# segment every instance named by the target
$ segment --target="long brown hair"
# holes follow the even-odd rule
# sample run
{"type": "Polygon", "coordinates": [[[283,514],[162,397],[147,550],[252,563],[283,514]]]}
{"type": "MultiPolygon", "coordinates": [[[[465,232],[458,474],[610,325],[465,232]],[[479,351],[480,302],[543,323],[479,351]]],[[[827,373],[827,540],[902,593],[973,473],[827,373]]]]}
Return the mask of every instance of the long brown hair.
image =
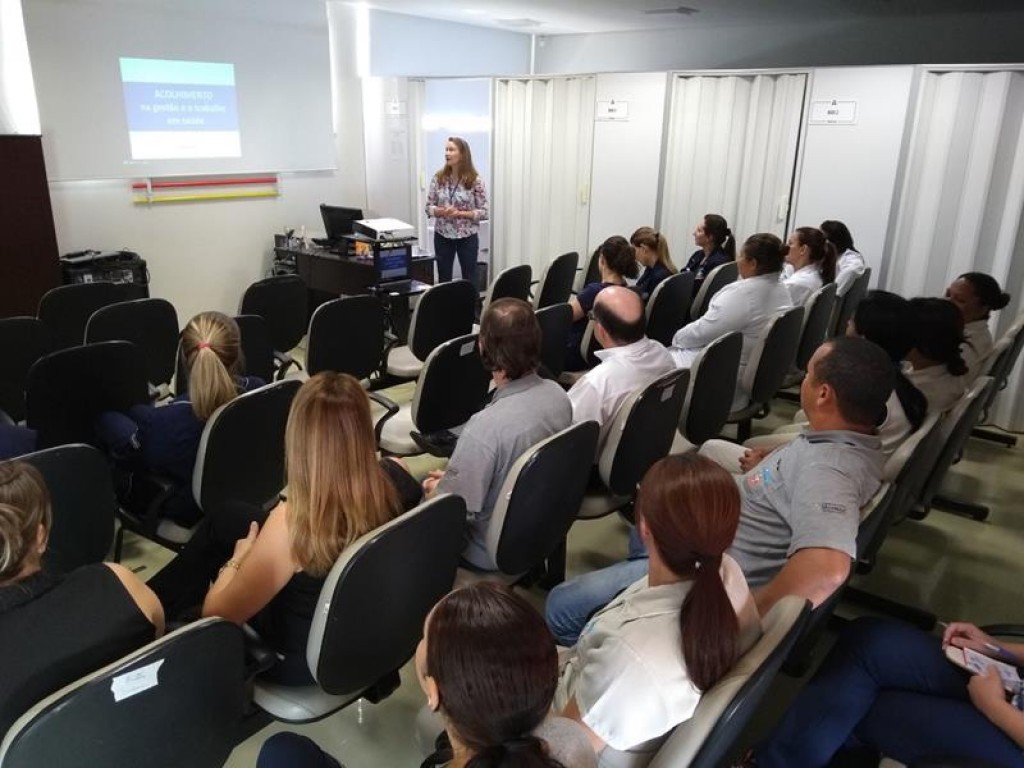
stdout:
{"type": "Polygon", "coordinates": [[[807,246],[809,250],[809,258],[811,263],[817,265],[824,284],[832,283],[835,279],[838,255],[836,247],[826,236],[822,230],[812,227],[799,227],[794,231],[801,245],[807,246]]]}
{"type": "Polygon", "coordinates": [[[51,528],[52,518],[50,495],[41,474],[36,468],[26,462],[13,461],[0,464],[0,583],[11,580],[18,575],[37,542],[37,531],[40,525],[48,532],[51,528]]]}
{"type": "Polygon", "coordinates": [[[555,644],[541,616],[525,600],[506,586],[483,582],[451,592],[436,605],[427,622],[426,674],[435,680],[439,692],[441,709],[461,742],[474,752],[466,768],[551,768],[561,765],[547,755],[545,743],[531,734],[549,712],[558,681],[558,665],[555,644]]]}
{"type": "Polygon", "coordinates": [[[731,260],[735,260],[736,252],[735,239],[729,227],[725,218],[717,214],[706,214],[703,219],[704,233],[712,239],[715,249],[721,249],[731,260]]]}
{"type": "Polygon", "coordinates": [[[321,372],[302,385],[292,404],[285,432],[285,455],[288,484],[288,525],[292,555],[304,571],[314,576],[325,576],[347,544],[396,516],[401,511],[398,493],[378,463],[368,397],[356,379],[346,374],[321,372]]]}
{"type": "Polygon", "coordinates": [[[644,246],[656,253],[658,263],[667,269],[670,273],[675,274],[678,270],[671,258],[667,241],[661,233],[650,227],[645,226],[637,229],[630,238],[630,243],[635,247],[644,246]]]}
{"type": "Polygon", "coordinates": [[[682,604],[679,615],[683,654],[689,678],[701,692],[708,690],[733,666],[738,654],[739,622],[720,575],[722,556],[734,539],[739,520],[740,498],[736,483],[727,471],[709,459],[694,453],[666,456],[651,467],[642,480],[636,503],[637,517],[646,522],[661,559],[672,572],[684,580],[693,579],[693,584],[682,604]]]}
{"type": "Polygon", "coordinates": [[[442,168],[436,172],[435,177],[439,182],[455,179],[460,186],[471,189],[479,177],[472,160],[471,149],[464,138],[451,136],[446,140],[456,145],[460,153],[460,160],[456,167],[452,168],[446,162],[442,168]]]}
{"type": "Polygon", "coordinates": [[[202,312],[191,319],[181,334],[180,347],[189,373],[188,390],[193,410],[197,418],[205,422],[217,408],[231,401],[238,393],[234,375],[240,371],[241,359],[241,345],[239,329],[234,319],[219,312],[202,312]]]}

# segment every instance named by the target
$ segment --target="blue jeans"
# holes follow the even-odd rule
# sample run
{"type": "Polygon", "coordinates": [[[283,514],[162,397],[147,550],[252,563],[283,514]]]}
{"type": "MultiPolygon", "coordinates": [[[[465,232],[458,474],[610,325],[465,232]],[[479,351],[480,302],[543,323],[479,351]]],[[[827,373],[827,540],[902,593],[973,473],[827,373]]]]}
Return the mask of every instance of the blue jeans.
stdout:
{"type": "Polygon", "coordinates": [[[982,759],[1007,768],[1024,766],[1021,749],[972,705],[967,690],[968,674],[947,660],[936,637],[897,621],[870,618],[857,620],[848,626],[818,672],[801,692],[777,728],[756,751],[758,768],[785,766],[825,766],[843,746],[867,745],[907,765],[929,757],[982,759]]]}
{"type": "Polygon", "coordinates": [[[257,761],[256,768],[340,768],[340,763],[322,750],[310,738],[291,732],[280,732],[268,738],[261,748],[257,761]]]}
{"type": "Polygon", "coordinates": [[[458,239],[449,239],[435,232],[434,241],[434,246],[439,282],[447,282],[453,279],[453,266],[457,255],[462,278],[468,280],[476,287],[476,268],[479,246],[479,238],[477,234],[458,239]]]}
{"type": "Polygon", "coordinates": [[[588,573],[563,583],[551,590],[546,603],[545,616],[549,628],[559,645],[570,647],[576,644],[580,634],[590,617],[609,602],[620,592],[638,580],[646,576],[648,571],[648,561],[646,555],[636,559],[627,560],[599,570],[588,573]]]}

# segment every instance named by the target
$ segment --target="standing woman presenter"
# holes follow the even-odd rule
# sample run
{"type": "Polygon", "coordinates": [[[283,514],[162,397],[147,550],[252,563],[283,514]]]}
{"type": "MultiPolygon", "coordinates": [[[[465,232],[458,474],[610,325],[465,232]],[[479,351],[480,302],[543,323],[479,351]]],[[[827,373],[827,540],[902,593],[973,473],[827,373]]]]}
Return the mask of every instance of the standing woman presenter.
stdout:
{"type": "Polygon", "coordinates": [[[452,280],[454,259],[458,257],[462,277],[476,286],[476,265],[479,246],[479,222],[488,220],[488,202],[484,183],[473,165],[470,147],[463,138],[449,136],[445,149],[445,164],[431,179],[425,210],[427,216],[435,219],[434,245],[439,281],[446,282],[452,280]]]}

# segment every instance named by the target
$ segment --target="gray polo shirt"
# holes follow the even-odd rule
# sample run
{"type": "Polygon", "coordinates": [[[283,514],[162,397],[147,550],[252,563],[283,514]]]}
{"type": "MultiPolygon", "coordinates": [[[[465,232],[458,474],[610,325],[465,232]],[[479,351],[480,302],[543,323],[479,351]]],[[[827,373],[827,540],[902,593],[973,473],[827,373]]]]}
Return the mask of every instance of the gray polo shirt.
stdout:
{"type": "Polygon", "coordinates": [[[530,447],[570,425],[572,418],[572,408],[567,395],[556,382],[542,379],[534,373],[509,382],[495,393],[490,404],[468,421],[459,439],[444,476],[437,488],[437,493],[453,493],[464,497],[467,507],[467,544],[463,554],[466,560],[482,570],[497,570],[486,550],[486,533],[497,498],[505,478],[515,461],[530,447]]]}
{"type": "Polygon", "coordinates": [[[738,479],[743,497],[740,521],[734,542],[729,552],[740,565],[751,587],[760,587],[772,579],[793,553],[806,548],[826,548],[845,552],[853,559],[856,555],[856,540],[861,508],[880,487],[884,458],[878,437],[846,431],[811,431],[804,434],[769,455],[753,469],[738,479]]]}

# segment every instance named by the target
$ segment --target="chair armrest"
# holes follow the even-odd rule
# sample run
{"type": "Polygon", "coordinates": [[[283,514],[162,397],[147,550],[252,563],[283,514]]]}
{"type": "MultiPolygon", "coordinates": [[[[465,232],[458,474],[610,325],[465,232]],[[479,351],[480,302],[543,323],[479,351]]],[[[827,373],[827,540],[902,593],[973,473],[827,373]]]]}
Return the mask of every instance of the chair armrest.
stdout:
{"type": "Polygon", "coordinates": [[[389,398],[377,392],[370,391],[366,392],[369,398],[380,405],[385,408],[387,412],[377,421],[374,431],[376,441],[379,446],[383,428],[386,422],[397,414],[400,410],[400,406],[389,398]]]}
{"type": "Polygon", "coordinates": [[[289,368],[293,365],[297,366],[301,370],[302,366],[298,361],[286,353],[274,350],[273,354],[274,360],[278,365],[274,380],[283,380],[289,368]]]}
{"type": "Polygon", "coordinates": [[[279,661],[279,656],[256,632],[249,624],[242,624],[245,653],[245,678],[247,683],[252,682],[256,677],[272,668],[279,661]]]}
{"type": "Polygon", "coordinates": [[[120,501],[120,513],[122,518],[134,519],[139,526],[149,535],[155,534],[160,517],[160,511],[165,503],[174,493],[178,486],[174,481],[161,475],[132,472],[130,476],[130,483],[120,501]]]}
{"type": "Polygon", "coordinates": [[[1020,637],[1024,638],[1024,625],[1018,624],[994,624],[981,627],[983,631],[993,636],[1014,637],[1020,637]]]}

